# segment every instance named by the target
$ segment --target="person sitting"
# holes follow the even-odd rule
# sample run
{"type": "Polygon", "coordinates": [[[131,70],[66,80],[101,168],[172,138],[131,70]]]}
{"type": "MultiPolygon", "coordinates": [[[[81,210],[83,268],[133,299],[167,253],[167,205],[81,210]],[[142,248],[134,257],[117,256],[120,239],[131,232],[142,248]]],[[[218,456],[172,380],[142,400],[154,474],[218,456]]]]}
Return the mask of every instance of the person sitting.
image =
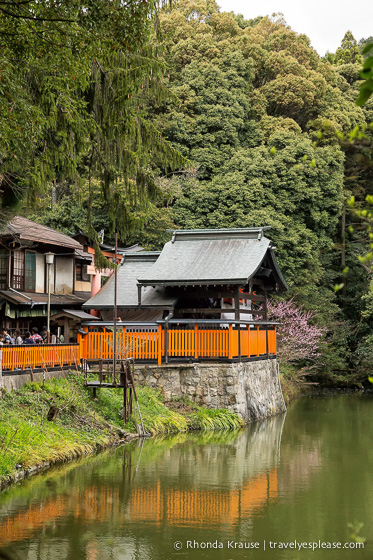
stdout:
{"type": "Polygon", "coordinates": [[[16,329],[14,333],[15,344],[18,345],[23,344],[23,340],[22,338],[20,329],[16,329]]]}
{"type": "Polygon", "coordinates": [[[25,334],[24,344],[35,344],[35,342],[33,338],[32,339],[31,334],[28,330],[25,334]]]}
{"type": "Polygon", "coordinates": [[[36,344],[41,344],[43,341],[42,337],[38,334],[38,330],[37,327],[33,327],[32,330],[32,334],[31,338],[33,339],[36,344]]]}
{"type": "Polygon", "coordinates": [[[3,330],[3,343],[4,345],[11,344],[11,338],[9,334],[7,329],[5,327],[3,330]]]}

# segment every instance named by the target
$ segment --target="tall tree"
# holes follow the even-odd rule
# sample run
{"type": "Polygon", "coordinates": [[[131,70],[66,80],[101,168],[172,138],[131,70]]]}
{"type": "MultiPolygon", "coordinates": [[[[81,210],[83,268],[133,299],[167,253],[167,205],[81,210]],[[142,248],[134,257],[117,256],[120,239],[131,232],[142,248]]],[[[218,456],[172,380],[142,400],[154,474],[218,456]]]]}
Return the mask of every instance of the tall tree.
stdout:
{"type": "MultiPolygon", "coordinates": [[[[72,0],[51,3],[46,0],[30,0],[30,2],[13,2],[0,5],[0,41],[3,45],[0,57],[0,68],[2,75],[1,117],[3,122],[0,149],[0,162],[2,198],[1,203],[3,211],[12,207],[16,201],[25,197],[30,201],[47,189],[54,179],[57,183],[67,179],[79,188],[81,177],[100,176],[104,197],[108,206],[113,227],[124,230],[126,226],[126,213],[119,215],[115,212],[118,189],[125,189],[137,204],[144,203],[156,189],[149,162],[155,161],[166,170],[181,165],[185,160],[164,140],[154,126],[148,122],[143,108],[144,98],[159,99],[167,94],[162,82],[165,64],[157,61],[157,52],[150,42],[156,8],[155,2],[131,2],[90,0],[78,3],[72,0]],[[121,187],[114,186],[119,178],[121,187]]],[[[87,224],[94,236],[92,224],[87,224]]]]}
{"type": "Polygon", "coordinates": [[[355,64],[355,63],[360,64],[363,62],[363,58],[356,40],[353,35],[351,31],[347,31],[344,36],[342,40],[341,45],[337,50],[334,57],[334,64],[337,65],[346,64],[350,63],[355,64]]]}

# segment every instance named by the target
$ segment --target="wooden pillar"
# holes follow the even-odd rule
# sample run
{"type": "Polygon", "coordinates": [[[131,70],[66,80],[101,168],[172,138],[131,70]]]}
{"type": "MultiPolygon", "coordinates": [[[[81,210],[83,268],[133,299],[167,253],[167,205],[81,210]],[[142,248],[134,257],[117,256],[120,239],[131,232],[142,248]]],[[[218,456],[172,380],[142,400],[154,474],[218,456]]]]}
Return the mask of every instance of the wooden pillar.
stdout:
{"type": "Polygon", "coordinates": [[[199,333],[198,328],[198,324],[196,323],[194,327],[194,357],[197,361],[198,360],[199,354],[198,341],[199,333]]]}
{"type": "MultiPolygon", "coordinates": [[[[234,299],[235,303],[235,320],[238,321],[240,320],[240,311],[239,306],[240,308],[239,299],[239,287],[237,287],[236,290],[234,299]]],[[[241,339],[240,324],[238,323],[236,324],[238,335],[238,354],[239,360],[241,363],[241,339]]]]}
{"type": "Polygon", "coordinates": [[[269,357],[269,349],[268,332],[268,327],[266,324],[266,356],[268,360],[269,357]]]}
{"type": "MultiPolygon", "coordinates": [[[[81,357],[88,359],[87,353],[88,355],[87,347],[89,334],[86,334],[87,335],[82,335],[82,353],[81,357]]],[[[83,330],[87,333],[88,333],[88,327],[84,325],[83,330]]]]}
{"type": "Polygon", "coordinates": [[[169,338],[168,323],[169,322],[165,321],[165,363],[168,364],[168,352],[169,338]]]}
{"type": "Polygon", "coordinates": [[[268,321],[267,301],[267,293],[265,289],[263,289],[264,293],[265,300],[263,302],[263,311],[264,311],[263,315],[263,319],[264,321],[268,321]]]}
{"type": "Polygon", "coordinates": [[[122,358],[127,358],[127,354],[126,343],[126,328],[124,325],[122,328],[122,358]]]}
{"type": "Polygon", "coordinates": [[[64,320],[64,343],[67,344],[69,343],[70,336],[69,321],[67,317],[65,317],[64,320]]]}
{"type": "Polygon", "coordinates": [[[161,365],[162,361],[162,329],[161,325],[158,325],[158,365],[161,365]]]}
{"type": "Polygon", "coordinates": [[[232,324],[229,324],[228,339],[228,359],[231,360],[233,355],[233,328],[232,324]]]}

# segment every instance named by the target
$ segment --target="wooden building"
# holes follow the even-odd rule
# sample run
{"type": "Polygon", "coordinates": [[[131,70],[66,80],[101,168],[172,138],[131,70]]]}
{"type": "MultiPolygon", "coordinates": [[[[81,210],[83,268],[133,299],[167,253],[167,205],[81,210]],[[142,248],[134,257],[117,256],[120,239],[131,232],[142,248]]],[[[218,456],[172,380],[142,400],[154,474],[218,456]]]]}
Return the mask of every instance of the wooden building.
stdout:
{"type": "MultiPolygon", "coordinates": [[[[0,233],[0,325],[11,330],[19,328],[23,333],[36,325],[40,330],[47,322],[48,278],[48,267],[50,266],[51,317],[58,314],[60,319],[64,312],[70,313],[81,309],[81,305],[91,296],[91,279],[86,269],[92,262],[92,255],[86,252],[81,244],[69,236],[17,215],[0,233]],[[53,255],[53,261],[49,266],[45,255],[53,255]]],[[[82,317],[79,321],[58,323],[65,328],[64,336],[66,342],[78,330],[82,317]]],[[[89,317],[85,314],[85,320],[89,317]]]]}
{"type": "MultiPolygon", "coordinates": [[[[279,268],[271,241],[263,235],[268,228],[249,228],[242,229],[196,230],[178,230],[170,232],[173,236],[160,253],[152,252],[125,253],[118,271],[118,289],[117,300],[118,314],[123,321],[140,321],[161,319],[171,315],[175,319],[217,319],[252,320],[260,317],[267,320],[266,300],[269,293],[287,290],[287,285],[279,268]]],[[[108,320],[113,318],[114,298],[114,278],[111,278],[100,292],[83,305],[83,309],[93,309],[101,311],[103,319],[108,320]]]]}
{"type": "MultiPolygon", "coordinates": [[[[124,332],[119,346],[124,349],[122,357],[128,355],[127,349],[131,348],[131,354],[137,361],[148,361],[191,360],[209,359],[234,360],[276,357],[276,338],[275,325],[267,320],[267,298],[270,293],[286,291],[287,286],[278,265],[272,243],[264,234],[269,228],[257,228],[206,230],[181,230],[171,231],[172,238],[160,253],[152,252],[125,253],[117,273],[117,314],[124,332]]],[[[87,332],[82,352],[90,359],[111,359],[113,343],[107,333],[99,332],[97,326],[87,323],[85,327],[87,332]]],[[[113,328],[115,278],[111,277],[101,291],[83,305],[83,309],[99,311],[106,327],[113,328]]]]}

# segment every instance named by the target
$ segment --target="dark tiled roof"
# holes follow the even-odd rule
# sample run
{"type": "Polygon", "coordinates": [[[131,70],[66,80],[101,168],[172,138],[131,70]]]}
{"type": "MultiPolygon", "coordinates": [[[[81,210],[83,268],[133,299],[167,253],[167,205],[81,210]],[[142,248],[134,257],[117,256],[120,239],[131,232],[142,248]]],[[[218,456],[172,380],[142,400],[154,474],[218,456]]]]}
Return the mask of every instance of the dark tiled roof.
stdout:
{"type": "MultiPolygon", "coordinates": [[[[28,305],[32,306],[37,305],[47,305],[48,295],[43,293],[14,292],[10,290],[0,290],[0,295],[6,300],[18,305],[28,305]]],[[[74,294],[51,294],[51,305],[55,306],[58,305],[64,306],[69,305],[80,305],[86,301],[90,295],[88,292],[77,292],[74,294]]]]}
{"type": "MultiPolygon", "coordinates": [[[[137,277],[147,273],[159,256],[159,252],[136,252],[134,253],[126,253],[117,274],[118,287],[117,294],[117,308],[138,308],[138,302],[137,277]]],[[[142,291],[142,308],[152,308],[171,309],[174,305],[177,298],[168,296],[164,288],[157,287],[157,288],[148,287],[142,291]]],[[[102,289],[92,298],[83,305],[83,309],[111,309],[114,305],[114,275],[112,275],[102,289]]]]}
{"type": "Polygon", "coordinates": [[[82,250],[83,246],[71,237],[45,226],[22,217],[17,216],[9,222],[4,230],[0,232],[0,236],[9,237],[17,237],[22,240],[34,241],[45,244],[50,244],[75,249],[82,250]]]}
{"type": "Polygon", "coordinates": [[[101,320],[97,317],[92,315],[81,310],[69,309],[63,309],[62,311],[55,315],[53,317],[54,320],[59,318],[65,316],[71,317],[75,319],[83,320],[87,321],[88,320],[92,321],[97,320],[101,320]]]}
{"type": "Polygon", "coordinates": [[[245,285],[258,271],[267,255],[271,261],[275,279],[283,290],[288,288],[280,271],[271,245],[271,241],[264,236],[263,230],[268,228],[248,228],[246,229],[195,230],[184,230],[174,231],[172,241],[166,243],[159,257],[152,267],[138,276],[139,284],[146,286],[171,286],[194,285],[228,285],[232,284],[245,285]]]}
{"type": "MultiPolygon", "coordinates": [[[[131,246],[126,248],[122,247],[117,247],[117,252],[121,254],[126,253],[134,253],[138,252],[143,251],[143,247],[142,247],[137,244],[131,246]]],[[[100,249],[106,251],[113,252],[114,254],[115,250],[115,246],[110,245],[106,244],[100,244],[100,249]]]]}
{"type": "Polygon", "coordinates": [[[91,263],[92,263],[93,259],[93,254],[89,253],[79,249],[76,249],[74,253],[75,256],[79,259],[87,261],[91,263]]]}

